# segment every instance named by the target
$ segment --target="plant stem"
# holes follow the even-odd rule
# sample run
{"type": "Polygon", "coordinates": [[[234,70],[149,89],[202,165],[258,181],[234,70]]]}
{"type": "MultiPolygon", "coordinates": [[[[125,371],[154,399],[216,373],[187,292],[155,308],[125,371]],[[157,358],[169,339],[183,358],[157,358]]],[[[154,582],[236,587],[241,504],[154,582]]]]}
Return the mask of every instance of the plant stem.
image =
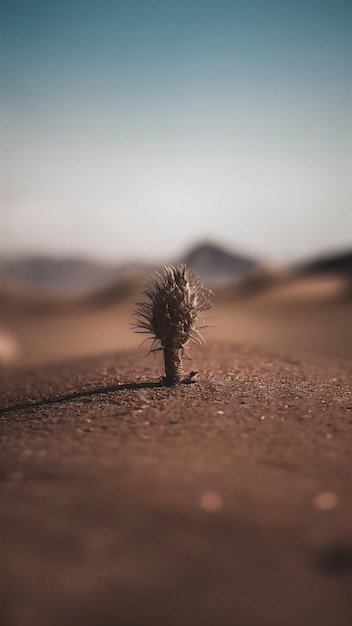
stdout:
{"type": "Polygon", "coordinates": [[[184,376],[182,364],[182,350],[173,348],[165,347],[164,350],[165,375],[165,380],[168,384],[172,385],[178,383],[182,381],[184,376]]]}

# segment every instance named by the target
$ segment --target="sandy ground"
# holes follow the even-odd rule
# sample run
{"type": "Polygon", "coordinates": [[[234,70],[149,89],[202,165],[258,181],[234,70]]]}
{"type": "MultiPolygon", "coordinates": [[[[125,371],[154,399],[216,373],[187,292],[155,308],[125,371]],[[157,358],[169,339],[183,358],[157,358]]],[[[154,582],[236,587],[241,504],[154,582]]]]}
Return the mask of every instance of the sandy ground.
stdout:
{"type": "Polygon", "coordinates": [[[346,626],[352,623],[352,450],[352,360],[294,354],[279,357],[271,350],[212,342],[205,350],[194,353],[190,368],[200,370],[199,382],[170,389],[159,385],[160,362],[134,351],[25,367],[4,371],[1,400],[2,568],[3,622],[6,626],[91,625],[101,624],[191,626],[205,625],[284,626],[346,626]]]}

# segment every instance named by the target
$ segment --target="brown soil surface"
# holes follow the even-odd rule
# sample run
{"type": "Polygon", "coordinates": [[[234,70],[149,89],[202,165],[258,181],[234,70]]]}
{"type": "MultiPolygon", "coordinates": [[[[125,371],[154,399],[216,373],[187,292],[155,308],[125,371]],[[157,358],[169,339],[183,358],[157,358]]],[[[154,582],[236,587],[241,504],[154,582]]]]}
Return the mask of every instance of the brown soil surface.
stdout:
{"type": "Polygon", "coordinates": [[[194,355],[191,366],[202,371],[197,383],[169,388],[158,385],[160,362],[152,358],[143,359],[140,352],[84,358],[4,372],[0,414],[2,438],[2,583],[4,622],[7,626],[105,625],[242,626],[346,626],[352,623],[352,425],[352,360],[298,356],[283,357],[251,348],[217,343],[194,355]]]}

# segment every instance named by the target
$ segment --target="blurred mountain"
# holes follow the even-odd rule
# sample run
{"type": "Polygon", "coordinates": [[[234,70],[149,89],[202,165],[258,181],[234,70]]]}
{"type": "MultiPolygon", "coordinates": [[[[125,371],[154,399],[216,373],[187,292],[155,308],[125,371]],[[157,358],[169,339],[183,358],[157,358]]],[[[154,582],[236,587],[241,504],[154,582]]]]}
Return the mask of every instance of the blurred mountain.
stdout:
{"type": "Polygon", "coordinates": [[[225,250],[225,249],[210,242],[205,242],[194,247],[186,254],[182,260],[190,267],[196,269],[202,281],[208,285],[213,286],[217,286],[242,281],[248,278],[258,271],[262,264],[256,259],[225,250]]]}
{"type": "Polygon", "coordinates": [[[80,258],[58,258],[46,256],[4,258],[0,263],[0,273],[2,278],[19,286],[57,293],[74,294],[81,294],[93,291],[103,284],[107,284],[116,277],[116,267],[111,265],[80,258]]]}
{"type": "Polygon", "coordinates": [[[304,278],[314,279],[321,282],[328,280],[335,282],[336,286],[337,298],[341,300],[348,301],[352,299],[352,250],[343,250],[328,254],[299,263],[291,268],[291,281],[304,278]]]}
{"type": "Polygon", "coordinates": [[[303,274],[307,273],[316,275],[321,274],[343,274],[352,279],[352,250],[346,250],[319,257],[296,265],[293,269],[297,272],[303,274]]]}

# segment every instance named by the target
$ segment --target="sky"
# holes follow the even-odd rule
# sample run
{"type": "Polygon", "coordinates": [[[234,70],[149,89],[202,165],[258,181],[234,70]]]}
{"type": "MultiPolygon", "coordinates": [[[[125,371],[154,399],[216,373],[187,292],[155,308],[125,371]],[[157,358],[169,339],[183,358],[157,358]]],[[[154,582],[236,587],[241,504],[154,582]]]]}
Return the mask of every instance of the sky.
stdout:
{"type": "Polygon", "coordinates": [[[7,254],[81,255],[116,261],[173,259],[198,241],[210,240],[253,255],[287,261],[352,246],[352,12],[350,0],[177,0],[104,0],[18,1],[2,0],[1,95],[1,149],[2,251],[7,254]]]}

